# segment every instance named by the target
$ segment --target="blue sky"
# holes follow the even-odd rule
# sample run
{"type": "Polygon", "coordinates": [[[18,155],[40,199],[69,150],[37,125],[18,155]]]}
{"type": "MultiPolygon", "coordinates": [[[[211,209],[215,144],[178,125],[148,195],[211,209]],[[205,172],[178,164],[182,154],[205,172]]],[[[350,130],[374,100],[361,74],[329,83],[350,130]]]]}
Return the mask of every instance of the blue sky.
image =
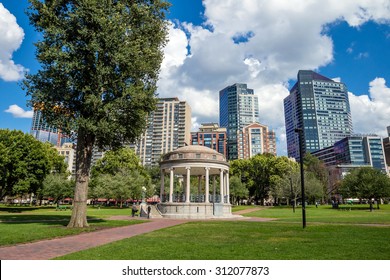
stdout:
{"type": "MultiPolygon", "coordinates": [[[[299,69],[312,69],[330,78],[339,78],[348,86],[355,133],[373,133],[386,136],[386,128],[389,124],[390,107],[390,8],[387,0],[324,0],[312,1],[290,0],[203,0],[173,0],[168,18],[171,22],[168,45],[165,49],[165,58],[162,65],[158,92],[161,97],[177,97],[188,102],[192,109],[193,130],[203,122],[218,122],[218,92],[226,86],[239,82],[247,83],[259,97],[261,122],[276,131],[278,154],[286,154],[283,107],[282,101],[295,81],[299,69]]],[[[26,96],[19,85],[24,70],[34,73],[40,67],[35,59],[33,43],[39,39],[38,35],[31,27],[24,12],[28,5],[28,0],[0,0],[0,128],[18,129],[28,133],[31,125],[31,109],[26,107],[26,96]]]]}

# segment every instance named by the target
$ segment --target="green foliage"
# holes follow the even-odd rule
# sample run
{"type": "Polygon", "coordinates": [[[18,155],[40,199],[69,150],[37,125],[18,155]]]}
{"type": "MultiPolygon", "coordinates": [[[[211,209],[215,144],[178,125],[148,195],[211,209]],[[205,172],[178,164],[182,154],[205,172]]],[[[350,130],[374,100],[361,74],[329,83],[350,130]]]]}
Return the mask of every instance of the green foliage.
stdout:
{"type": "Polygon", "coordinates": [[[260,155],[256,155],[250,159],[249,178],[248,183],[250,194],[254,195],[256,199],[260,199],[262,202],[269,197],[269,192],[272,185],[284,174],[289,171],[289,161],[287,157],[277,157],[273,155],[269,154],[264,154],[260,155]]]}
{"type": "Polygon", "coordinates": [[[69,197],[73,197],[74,187],[74,181],[72,180],[68,180],[66,174],[52,173],[47,176],[43,182],[43,188],[41,194],[47,198],[49,197],[53,198],[55,202],[64,198],[69,197]]]}
{"type": "Polygon", "coordinates": [[[154,110],[156,85],[160,66],[163,57],[162,48],[166,42],[167,26],[164,13],[170,4],[164,1],[134,1],[130,0],[106,1],[95,0],[83,1],[51,1],[29,0],[30,4],[28,14],[31,23],[42,35],[41,40],[36,43],[36,57],[43,67],[35,74],[27,74],[23,85],[31,99],[30,105],[39,104],[44,117],[49,124],[62,128],[63,132],[71,133],[82,129],[86,135],[94,135],[98,146],[121,146],[124,140],[132,141],[142,132],[146,124],[146,114],[154,110]]]}
{"type": "Polygon", "coordinates": [[[102,158],[98,160],[92,168],[92,177],[96,176],[100,174],[109,174],[114,175],[121,170],[136,170],[141,173],[146,173],[144,168],[141,164],[139,159],[133,150],[129,148],[120,148],[113,150],[107,151],[102,158]]]}
{"type": "Polygon", "coordinates": [[[345,198],[349,197],[353,197],[369,199],[371,202],[371,199],[378,199],[390,196],[390,178],[379,170],[371,167],[362,167],[353,170],[342,180],[341,185],[339,189],[339,193],[342,194],[345,198]]]}
{"type": "Polygon", "coordinates": [[[46,176],[51,172],[65,173],[66,169],[66,165],[62,156],[58,155],[58,153],[50,144],[41,142],[37,140],[32,136],[24,133],[20,131],[0,130],[0,199],[7,195],[21,195],[29,193],[38,193],[42,187],[42,183],[46,176]]]}
{"type": "Polygon", "coordinates": [[[142,187],[147,188],[146,195],[151,195],[153,192],[149,177],[145,177],[136,170],[128,170],[122,169],[117,172],[113,175],[109,174],[101,174],[96,177],[92,188],[91,189],[91,197],[96,198],[100,198],[115,199],[120,202],[120,207],[122,207],[124,201],[128,199],[142,199],[142,187]]]}
{"type": "Polygon", "coordinates": [[[241,200],[239,199],[247,198],[249,194],[249,190],[246,188],[245,184],[241,182],[241,178],[240,178],[236,176],[232,176],[234,177],[230,177],[229,181],[231,200],[231,204],[236,204],[241,200]]]}
{"type": "Polygon", "coordinates": [[[314,156],[309,153],[306,153],[304,157],[304,167],[307,172],[311,172],[308,174],[313,174],[313,176],[319,181],[321,188],[322,186],[322,191],[323,195],[329,195],[328,187],[328,183],[329,179],[328,171],[323,161],[319,160],[318,158],[314,156]]]}
{"type": "Polygon", "coordinates": [[[41,40],[36,43],[36,57],[42,68],[35,74],[28,74],[23,82],[23,87],[31,98],[30,105],[40,109],[45,120],[48,124],[62,129],[67,134],[77,133],[75,205],[69,227],[83,227],[88,226],[85,215],[92,150],[95,145],[101,148],[112,148],[121,147],[126,142],[134,142],[145,129],[147,120],[146,116],[155,109],[156,99],[156,85],[163,56],[163,47],[167,40],[167,27],[168,23],[165,19],[165,12],[171,4],[161,0],[117,0],[51,1],[29,0],[30,4],[28,12],[30,22],[41,35],[41,40]]]}

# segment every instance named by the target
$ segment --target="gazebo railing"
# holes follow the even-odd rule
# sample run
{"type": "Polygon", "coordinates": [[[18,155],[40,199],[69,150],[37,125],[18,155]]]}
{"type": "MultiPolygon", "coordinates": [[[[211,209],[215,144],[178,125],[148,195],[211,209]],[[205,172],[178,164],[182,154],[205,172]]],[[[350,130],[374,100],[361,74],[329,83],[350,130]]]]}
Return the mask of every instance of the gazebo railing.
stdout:
{"type": "MultiPolygon", "coordinates": [[[[184,193],[176,193],[172,194],[172,202],[179,203],[185,203],[186,201],[186,194],[184,193]]],[[[205,201],[205,195],[203,194],[191,194],[190,197],[190,202],[193,203],[204,203],[205,201]]],[[[209,202],[212,203],[221,203],[221,196],[218,194],[215,195],[209,194],[209,202]]],[[[162,194],[162,198],[161,202],[169,202],[169,194],[164,194],[163,196],[162,194]]],[[[223,203],[227,203],[227,195],[223,196],[223,203]]]]}

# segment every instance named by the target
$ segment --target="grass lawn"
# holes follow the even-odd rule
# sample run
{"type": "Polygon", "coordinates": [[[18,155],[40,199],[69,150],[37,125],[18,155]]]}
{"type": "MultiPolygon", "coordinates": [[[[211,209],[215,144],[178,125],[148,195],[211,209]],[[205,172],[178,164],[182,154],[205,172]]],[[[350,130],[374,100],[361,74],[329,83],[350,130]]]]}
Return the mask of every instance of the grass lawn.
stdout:
{"type": "Polygon", "coordinates": [[[390,228],[337,225],[310,225],[304,230],[295,224],[275,223],[212,221],[208,222],[193,222],[145,234],[87,250],[78,252],[64,256],[58,259],[73,260],[135,260],[139,259],[150,260],[238,260],[242,259],[249,260],[270,259],[283,260],[341,260],[390,259],[390,228]]]}
{"type": "Polygon", "coordinates": [[[108,217],[118,215],[129,215],[131,210],[127,209],[108,208],[106,209],[88,208],[88,218],[89,228],[81,229],[69,229],[66,227],[70,219],[71,214],[71,210],[63,211],[57,211],[53,208],[12,207],[11,207],[2,207],[0,210],[0,246],[7,245],[30,242],[44,239],[48,239],[98,230],[104,228],[125,226],[145,221],[135,220],[107,220],[108,217]]]}
{"type": "MultiPolygon", "coordinates": [[[[117,260],[133,260],[137,259],[154,260],[190,260],[194,259],[205,260],[229,260],[242,259],[255,260],[260,259],[291,260],[369,260],[390,259],[390,205],[381,205],[381,209],[370,212],[367,205],[353,205],[351,211],[343,209],[337,210],[327,206],[310,206],[306,207],[307,221],[307,228],[302,230],[301,219],[302,215],[301,208],[297,208],[294,214],[290,207],[263,207],[244,216],[276,218],[279,220],[268,222],[234,221],[195,221],[122,240],[98,247],[64,256],[58,259],[117,260]]],[[[106,208],[88,208],[88,217],[91,228],[82,230],[66,228],[71,212],[52,209],[38,209],[17,213],[0,211],[0,245],[12,244],[50,238],[108,227],[127,225],[134,221],[117,221],[107,220],[108,217],[116,215],[130,215],[130,209],[106,208]]],[[[235,206],[233,212],[255,207],[235,206]]]]}

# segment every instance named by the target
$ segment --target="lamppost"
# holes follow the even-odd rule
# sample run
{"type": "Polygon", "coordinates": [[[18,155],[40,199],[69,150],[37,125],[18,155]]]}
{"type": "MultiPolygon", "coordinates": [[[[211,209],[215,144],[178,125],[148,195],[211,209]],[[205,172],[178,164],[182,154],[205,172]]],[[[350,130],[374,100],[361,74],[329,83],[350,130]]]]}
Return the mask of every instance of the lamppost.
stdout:
{"type": "Polygon", "coordinates": [[[144,205],[146,204],[145,201],[146,187],[143,186],[141,189],[142,191],[142,200],[141,204],[144,205]]]}
{"type": "Polygon", "coordinates": [[[306,222],[305,201],[304,182],[304,177],[303,158],[303,129],[301,128],[295,128],[295,133],[298,133],[299,137],[299,146],[300,164],[301,184],[302,204],[302,216],[303,228],[307,227],[306,226],[306,222]]]}

